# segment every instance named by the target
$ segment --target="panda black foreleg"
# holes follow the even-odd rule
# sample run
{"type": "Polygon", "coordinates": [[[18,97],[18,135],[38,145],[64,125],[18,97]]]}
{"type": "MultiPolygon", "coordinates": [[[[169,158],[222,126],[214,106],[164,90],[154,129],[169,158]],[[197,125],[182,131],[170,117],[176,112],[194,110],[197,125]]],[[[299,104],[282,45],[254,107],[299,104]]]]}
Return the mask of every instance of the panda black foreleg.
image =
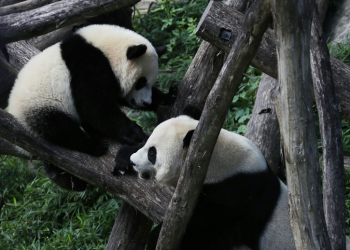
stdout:
{"type": "Polygon", "coordinates": [[[120,176],[124,174],[125,173],[129,173],[136,174],[136,172],[133,168],[132,163],[130,160],[131,155],[136,152],[146,144],[144,142],[133,146],[129,145],[125,145],[120,148],[115,158],[115,167],[112,173],[115,176],[120,176]]]}
{"type": "Polygon", "coordinates": [[[175,100],[177,96],[177,88],[176,86],[172,86],[169,88],[169,92],[166,94],[164,93],[156,87],[152,87],[152,103],[148,106],[141,109],[143,110],[152,111],[156,111],[156,110],[159,106],[160,105],[164,105],[166,106],[171,104],[174,103],[175,100]]]}

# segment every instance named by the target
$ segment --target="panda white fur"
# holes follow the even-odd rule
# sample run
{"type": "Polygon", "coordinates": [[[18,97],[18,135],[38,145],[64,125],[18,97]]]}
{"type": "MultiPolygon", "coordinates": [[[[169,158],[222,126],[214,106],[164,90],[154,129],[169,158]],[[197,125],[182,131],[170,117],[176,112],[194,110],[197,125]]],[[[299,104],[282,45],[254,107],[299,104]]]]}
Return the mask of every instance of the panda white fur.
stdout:
{"type": "MultiPolygon", "coordinates": [[[[244,137],[226,130],[222,129],[219,136],[213,153],[199,200],[182,242],[180,249],[206,249],[210,250],[225,249],[231,249],[242,244],[254,249],[277,249],[290,250],[295,248],[292,232],[289,220],[287,187],[272,173],[259,149],[250,141],[244,137]]],[[[163,122],[156,128],[144,146],[130,157],[131,163],[141,178],[151,178],[171,186],[176,186],[180,171],[185,159],[192,134],[197,125],[198,121],[188,116],[183,115],[163,122]]],[[[148,249],[154,249],[156,244],[160,226],[152,231],[148,245],[148,249]]]]}
{"type": "MultiPolygon", "coordinates": [[[[145,135],[140,127],[128,119],[120,109],[122,105],[145,110],[155,110],[159,104],[169,104],[175,99],[176,89],[172,88],[166,95],[153,86],[158,73],[158,54],[165,52],[166,46],[154,48],[148,40],[135,32],[113,25],[92,25],[80,29],[68,38],[48,48],[30,60],[20,72],[10,95],[8,111],[33,133],[40,136],[53,143],[63,147],[97,156],[103,155],[107,151],[106,138],[131,144],[145,140],[145,135]]],[[[59,185],[67,189],[80,191],[85,189],[86,183],[48,163],[47,170],[49,177],[59,185]]]]}

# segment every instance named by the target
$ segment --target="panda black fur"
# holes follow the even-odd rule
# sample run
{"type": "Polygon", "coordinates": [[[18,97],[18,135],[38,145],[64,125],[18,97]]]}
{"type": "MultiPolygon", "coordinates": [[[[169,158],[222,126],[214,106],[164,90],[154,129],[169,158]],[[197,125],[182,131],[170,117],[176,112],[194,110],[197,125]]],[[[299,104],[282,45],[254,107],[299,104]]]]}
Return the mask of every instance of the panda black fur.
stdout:
{"type": "MultiPolygon", "coordinates": [[[[145,140],[145,135],[140,127],[135,123],[129,120],[119,107],[124,105],[134,108],[146,110],[155,110],[159,104],[168,104],[175,100],[176,88],[171,88],[168,94],[164,94],[153,86],[158,72],[158,52],[164,52],[164,46],[158,49],[154,48],[148,40],[134,32],[114,25],[92,25],[80,29],[67,39],[48,48],[30,60],[20,72],[10,95],[8,111],[18,119],[27,129],[53,143],[63,147],[97,156],[103,155],[107,151],[106,138],[126,143],[133,144],[145,140]]],[[[47,174],[61,187],[71,190],[80,191],[85,189],[86,184],[67,173],[48,163],[47,174]]]]}
{"type": "MultiPolygon", "coordinates": [[[[287,187],[272,173],[259,149],[250,141],[244,137],[226,130],[222,129],[218,138],[211,160],[201,194],[190,222],[180,247],[181,250],[193,249],[216,250],[232,249],[236,246],[245,245],[253,249],[277,249],[290,250],[295,248],[292,232],[289,220],[288,195],[287,187]]],[[[131,162],[140,177],[148,177],[172,186],[176,186],[180,171],[185,159],[190,141],[198,122],[190,117],[183,115],[163,122],[156,128],[144,146],[130,157],[131,162]]],[[[156,243],[160,229],[160,225],[151,232],[147,249],[155,249],[156,243]]]]}

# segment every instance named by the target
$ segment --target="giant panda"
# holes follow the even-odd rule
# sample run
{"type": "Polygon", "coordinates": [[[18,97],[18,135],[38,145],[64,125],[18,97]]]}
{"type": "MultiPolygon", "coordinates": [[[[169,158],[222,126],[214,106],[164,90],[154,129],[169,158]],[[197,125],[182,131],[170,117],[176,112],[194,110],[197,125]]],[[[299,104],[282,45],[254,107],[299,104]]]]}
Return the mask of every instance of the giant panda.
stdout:
{"type": "MultiPolygon", "coordinates": [[[[172,87],[167,95],[163,93],[153,85],[158,73],[158,56],[165,52],[166,46],[154,48],[148,40],[135,32],[113,25],[91,25],[80,29],[63,41],[53,45],[31,59],[19,73],[9,98],[8,112],[12,115],[32,133],[62,147],[96,156],[101,156],[107,152],[106,138],[124,143],[132,144],[144,141],[146,137],[142,130],[136,123],[129,120],[119,107],[124,106],[145,110],[154,110],[161,104],[167,105],[174,101],[176,94],[176,88],[172,87]]],[[[81,191],[85,190],[86,183],[47,162],[46,171],[49,177],[60,186],[69,190],[81,191]]]]}
{"type": "MultiPolygon", "coordinates": [[[[289,217],[288,196],[287,187],[273,173],[268,166],[262,154],[256,146],[248,139],[235,133],[222,129],[217,140],[198,202],[179,249],[184,250],[190,249],[213,250],[226,250],[243,245],[253,249],[275,249],[291,250],[295,248],[289,217]]],[[[176,187],[181,169],[184,163],[193,132],[199,122],[186,114],[179,117],[167,120],[156,127],[144,146],[135,153],[131,154],[130,162],[140,178],[153,179],[171,186],[176,187]]],[[[148,245],[148,250],[155,248],[161,225],[152,230],[148,245]]]]}

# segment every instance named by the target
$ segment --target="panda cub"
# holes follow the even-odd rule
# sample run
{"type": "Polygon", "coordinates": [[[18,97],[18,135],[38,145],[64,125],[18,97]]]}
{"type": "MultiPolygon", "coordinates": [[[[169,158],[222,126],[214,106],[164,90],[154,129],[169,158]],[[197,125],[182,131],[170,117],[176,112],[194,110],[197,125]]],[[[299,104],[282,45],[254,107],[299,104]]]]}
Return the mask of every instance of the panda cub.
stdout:
{"type": "MultiPolygon", "coordinates": [[[[136,123],[129,120],[119,107],[124,106],[145,110],[155,110],[160,105],[167,105],[173,102],[176,96],[176,88],[171,88],[168,94],[164,94],[154,86],[158,72],[158,57],[166,51],[165,45],[155,49],[148,40],[135,32],[113,25],[92,25],[80,29],[68,38],[48,48],[30,60],[20,72],[10,95],[8,110],[15,118],[34,134],[39,136],[56,145],[95,156],[100,156],[106,153],[107,149],[106,140],[111,139],[123,143],[134,144],[144,141],[146,137],[142,130],[136,123]]],[[[51,164],[46,164],[46,170],[49,177],[60,186],[69,190],[80,191],[85,190],[86,183],[51,164]]]]}
{"type": "MultiPolygon", "coordinates": [[[[287,188],[270,170],[262,154],[256,146],[248,139],[235,133],[222,129],[217,140],[198,202],[180,247],[181,250],[194,249],[221,250],[232,249],[236,246],[244,245],[254,249],[277,249],[290,250],[295,248],[292,232],[289,220],[287,188]]],[[[184,163],[191,138],[198,121],[186,115],[182,115],[164,122],[157,126],[147,141],[145,145],[130,157],[130,161],[140,178],[150,178],[174,187],[177,183],[181,169],[184,163]]],[[[155,249],[156,244],[161,224],[152,231],[148,244],[148,249],[155,249]]]]}

